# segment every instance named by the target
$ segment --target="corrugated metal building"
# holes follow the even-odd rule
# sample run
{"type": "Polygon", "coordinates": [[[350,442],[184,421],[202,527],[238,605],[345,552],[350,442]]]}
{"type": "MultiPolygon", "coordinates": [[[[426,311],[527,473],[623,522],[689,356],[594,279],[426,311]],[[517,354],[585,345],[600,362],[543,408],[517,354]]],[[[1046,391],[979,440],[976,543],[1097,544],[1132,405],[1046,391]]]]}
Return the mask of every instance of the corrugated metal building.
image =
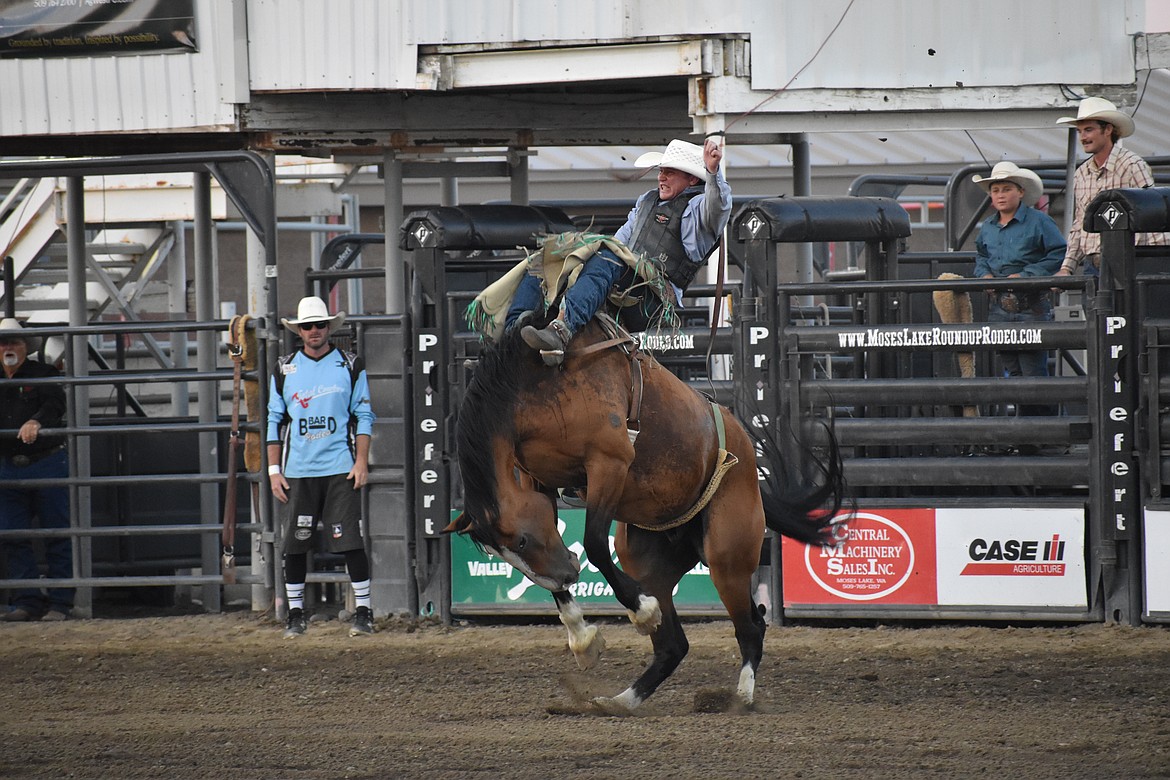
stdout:
{"type": "MultiPolygon", "coordinates": [[[[990,1],[973,6],[923,0],[833,0],[812,4],[789,0],[732,0],[715,6],[690,0],[616,0],[574,5],[523,0],[438,1],[190,0],[194,46],[166,53],[104,51],[96,56],[0,56],[0,155],[70,156],[248,148],[279,154],[304,153],[335,162],[327,180],[365,205],[362,228],[376,231],[399,223],[402,214],[381,215],[387,191],[400,189],[403,206],[513,199],[632,199],[647,186],[630,167],[637,155],[674,137],[721,130],[727,132],[729,177],[738,194],[844,193],[858,175],[892,171],[944,175],[980,159],[1051,160],[1065,156],[1069,137],[1052,123],[1074,110],[1078,95],[1099,94],[1138,112],[1138,134],[1126,143],[1143,155],[1160,155],[1170,127],[1170,83],[1157,68],[1170,62],[1168,36],[1143,32],[1170,28],[1170,14],[1143,0],[1103,4],[1085,0],[990,1]],[[479,162],[495,159],[505,171],[521,166],[522,184],[445,169],[441,177],[418,169],[389,183],[377,175],[386,162],[479,162]]],[[[282,256],[306,267],[310,261],[303,237],[282,237],[282,256]]],[[[16,2],[0,14],[0,33],[7,35],[32,3],[16,2]]],[[[330,204],[285,212],[299,218],[337,206],[330,204]]]]}
{"type": "MultiPolygon", "coordinates": [[[[990,127],[1044,127],[1086,90],[1132,106],[1136,90],[1134,34],[1144,31],[1145,3],[1038,0],[1024,4],[996,0],[975,5],[895,0],[828,0],[818,3],[735,0],[718,5],[670,0],[574,4],[487,0],[474,3],[286,0],[193,1],[196,51],[65,57],[15,57],[7,50],[0,59],[0,135],[9,149],[67,154],[67,145],[49,143],[70,136],[105,136],[106,150],[121,150],[115,135],[205,133],[204,144],[243,144],[257,149],[407,147],[425,142],[511,143],[529,146],[611,142],[641,136],[654,143],[669,135],[724,127],[742,140],[768,141],[782,133],[990,127]]],[[[155,138],[159,148],[196,140],[155,138]]],[[[17,11],[8,11],[0,25],[19,23],[17,11]]]]}

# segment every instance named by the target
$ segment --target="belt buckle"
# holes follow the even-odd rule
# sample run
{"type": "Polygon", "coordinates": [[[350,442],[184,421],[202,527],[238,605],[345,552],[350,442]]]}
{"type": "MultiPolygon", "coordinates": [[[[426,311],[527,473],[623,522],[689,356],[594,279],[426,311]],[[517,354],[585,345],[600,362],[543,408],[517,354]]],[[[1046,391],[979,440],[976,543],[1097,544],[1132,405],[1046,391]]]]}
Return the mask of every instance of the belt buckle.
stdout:
{"type": "Polygon", "coordinates": [[[1017,296],[1012,292],[1006,292],[1000,295],[1000,305],[1003,310],[1010,313],[1018,313],[1020,306],[1020,302],[1017,296]]]}
{"type": "Polygon", "coordinates": [[[27,468],[32,462],[29,456],[21,454],[12,456],[12,462],[15,467],[20,468],[27,468]]]}

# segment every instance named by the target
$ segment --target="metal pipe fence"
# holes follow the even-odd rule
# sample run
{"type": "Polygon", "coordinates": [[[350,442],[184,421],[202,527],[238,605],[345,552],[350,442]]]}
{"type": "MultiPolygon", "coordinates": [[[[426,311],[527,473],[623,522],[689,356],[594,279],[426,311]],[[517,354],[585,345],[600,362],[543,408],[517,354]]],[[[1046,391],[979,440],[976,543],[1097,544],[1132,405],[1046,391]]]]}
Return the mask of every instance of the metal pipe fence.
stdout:
{"type": "MultiPolygon", "coordinates": [[[[66,537],[75,540],[141,540],[154,537],[203,539],[222,533],[220,488],[228,478],[221,467],[210,471],[200,467],[165,473],[152,473],[160,463],[154,460],[135,469],[131,455],[143,440],[157,435],[176,437],[176,447],[187,437],[209,435],[219,439],[231,431],[230,417],[222,413],[221,383],[228,383],[229,395],[233,371],[228,368],[207,371],[169,368],[90,371],[66,359],[61,377],[34,379],[0,379],[0,385],[60,385],[66,390],[68,414],[65,426],[42,429],[41,436],[61,437],[70,454],[70,475],[61,478],[0,480],[0,488],[25,489],[64,487],[70,489],[71,527],[0,530],[0,542],[17,539],[38,540],[66,537]],[[107,422],[76,412],[80,388],[106,387],[119,388],[129,384],[198,385],[211,388],[215,420],[119,419],[107,422]],[[92,525],[82,520],[93,510],[93,504],[82,505],[84,489],[94,501],[105,493],[116,494],[180,489],[184,486],[204,486],[213,492],[199,497],[191,511],[204,519],[198,523],[130,522],[115,509],[112,524],[92,525]],[[74,456],[80,441],[109,443],[115,453],[108,473],[92,474],[95,459],[82,460],[74,456]]],[[[105,561],[97,561],[92,545],[74,544],[74,576],[69,578],[0,579],[0,589],[59,587],[86,589],[109,587],[213,586],[224,581],[215,557],[195,552],[183,559],[187,568],[203,568],[203,574],[158,573],[168,565],[165,560],[138,562],[125,568],[144,568],[149,573],[129,573],[117,576],[85,575],[96,567],[109,568],[105,561]]],[[[131,337],[157,334],[226,332],[229,320],[199,321],[127,322],[28,328],[35,338],[59,336],[66,342],[65,356],[86,354],[75,345],[108,336],[131,337]]],[[[271,588],[274,577],[270,571],[237,572],[236,584],[271,588]]],[[[248,538],[272,540],[268,522],[239,522],[237,532],[248,538]]],[[[267,385],[266,361],[257,359],[258,370],[242,372],[242,379],[267,385]]],[[[238,472],[240,481],[257,486],[267,483],[266,472],[238,472]]],[[[243,432],[261,433],[263,422],[258,420],[240,423],[243,432]]],[[[174,508],[153,506],[143,514],[162,517],[174,508]]],[[[162,452],[158,460],[174,462],[189,453],[162,452]]],[[[328,571],[310,581],[331,582],[337,579],[328,571]]],[[[227,448],[216,444],[213,455],[217,460],[227,448]]],[[[0,436],[16,436],[16,430],[2,430],[0,436]]],[[[213,365],[224,352],[216,347],[213,365]]],[[[250,550],[258,547],[250,543],[236,547],[250,550]]],[[[78,604],[92,604],[88,593],[78,604]]],[[[241,491],[245,503],[249,504],[248,491],[241,491]]],[[[264,556],[271,565],[271,554],[264,556]]]]}

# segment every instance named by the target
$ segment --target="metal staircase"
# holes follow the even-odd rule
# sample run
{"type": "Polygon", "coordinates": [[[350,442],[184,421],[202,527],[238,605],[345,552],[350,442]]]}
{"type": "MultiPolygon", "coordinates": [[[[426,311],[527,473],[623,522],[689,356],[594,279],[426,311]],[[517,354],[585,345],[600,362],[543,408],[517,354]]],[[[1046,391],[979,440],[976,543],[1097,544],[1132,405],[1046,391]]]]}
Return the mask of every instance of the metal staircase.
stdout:
{"type": "MultiPolygon", "coordinates": [[[[183,249],[177,227],[194,219],[193,177],[190,173],[136,174],[85,178],[86,302],[89,321],[116,317],[134,321],[143,318],[136,312],[167,311],[166,292],[162,285],[149,285],[178,244],[180,256],[183,249]]],[[[0,258],[11,257],[16,291],[15,310],[20,317],[37,324],[67,323],[69,298],[66,237],[66,180],[59,178],[0,180],[0,258]]],[[[353,170],[327,161],[290,157],[276,160],[280,217],[320,219],[341,215],[353,221],[337,225],[340,232],[357,230],[356,198],[339,193],[353,170]]],[[[222,188],[214,181],[211,190],[211,218],[225,227],[241,217],[222,188]]],[[[6,290],[0,287],[0,305],[7,306],[6,290]]],[[[287,223],[291,229],[306,226],[287,223]]]]}
{"type": "MultiPolygon", "coordinates": [[[[63,323],[68,321],[69,292],[66,262],[66,245],[62,225],[65,221],[63,183],[54,177],[40,180],[21,179],[13,184],[0,204],[0,252],[12,259],[16,292],[15,310],[32,323],[63,323]]],[[[87,271],[86,294],[88,319],[92,320],[111,310],[128,319],[137,319],[135,312],[154,273],[162,266],[175,241],[172,225],[165,222],[143,222],[127,226],[87,230],[87,271]]]]}

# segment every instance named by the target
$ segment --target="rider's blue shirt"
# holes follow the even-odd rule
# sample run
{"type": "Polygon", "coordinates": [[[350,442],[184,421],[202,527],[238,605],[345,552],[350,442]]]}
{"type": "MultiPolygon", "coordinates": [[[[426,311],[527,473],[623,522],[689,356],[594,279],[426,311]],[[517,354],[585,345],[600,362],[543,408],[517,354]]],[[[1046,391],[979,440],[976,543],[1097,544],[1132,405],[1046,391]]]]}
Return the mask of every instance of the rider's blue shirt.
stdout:
{"type": "MultiPolygon", "coordinates": [[[[700,193],[691,198],[680,219],[680,238],[690,262],[701,264],[715,245],[728,221],[732,207],[732,192],[720,169],[708,177],[707,183],[687,188],[683,194],[700,193]]],[[[658,192],[655,188],[640,196],[628,214],[626,222],[614,234],[615,238],[628,246],[633,236],[633,229],[639,208],[653,208],[658,198],[658,192]]],[[[681,303],[681,291],[676,289],[676,302],[681,303]]]]}
{"type": "Polygon", "coordinates": [[[283,454],[286,461],[283,471],[288,478],[327,476],[349,473],[355,462],[348,438],[348,427],[351,416],[356,422],[356,435],[371,435],[375,416],[371,408],[368,380],[360,359],[356,360],[354,373],[356,378],[351,387],[351,370],[344,354],[335,348],[317,360],[299,351],[288,360],[279,362],[277,370],[283,372],[283,389],[278,393],[275,375],[270,384],[267,424],[267,441],[274,444],[280,441],[279,427],[287,414],[290,419],[287,441],[283,454]]]}

